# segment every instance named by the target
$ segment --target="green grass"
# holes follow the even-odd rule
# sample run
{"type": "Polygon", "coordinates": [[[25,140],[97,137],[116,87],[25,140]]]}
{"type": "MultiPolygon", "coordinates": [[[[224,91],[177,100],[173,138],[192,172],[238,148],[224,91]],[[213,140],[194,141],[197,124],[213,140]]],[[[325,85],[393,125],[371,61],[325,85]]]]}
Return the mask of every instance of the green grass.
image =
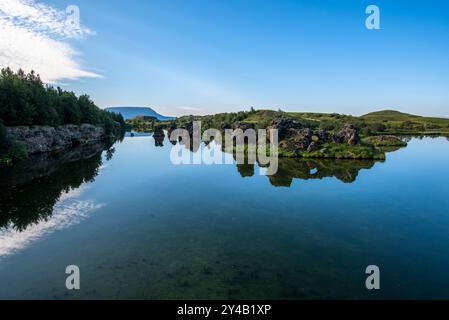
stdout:
{"type": "Polygon", "coordinates": [[[383,123],[386,127],[386,132],[390,132],[393,134],[438,134],[445,135],[449,134],[449,119],[443,118],[419,116],[400,112],[392,110],[387,110],[370,113],[359,118],[367,123],[378,122],[383,123]]]}
{"type": "Polygon", "coordinates": [[[373,137],[368,137],[363,139],[364,143],[373,145],[377,147],[403,147],[407,146],[407,142],[406,142],[395,136],[371,136],[373,137]]]}

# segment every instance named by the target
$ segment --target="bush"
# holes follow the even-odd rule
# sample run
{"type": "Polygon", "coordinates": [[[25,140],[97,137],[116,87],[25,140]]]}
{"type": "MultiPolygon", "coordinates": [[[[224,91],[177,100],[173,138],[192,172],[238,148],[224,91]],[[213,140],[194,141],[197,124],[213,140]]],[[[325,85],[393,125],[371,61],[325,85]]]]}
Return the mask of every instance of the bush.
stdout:
{"type": "Polygon", "coordinates": [[[385,124],[384,124],[380,122],[375,122],[370,125],[370,129],[374,132],[385,132],[387,128],[386,128],[385,124]]]}
{"type": "Polygon", "coordinates": [[[327,131],[332,131],[336,129],[337,125],[335,122],[329,121],[322,121],[320,125],[320,129],[327,131]]]}
{"type": "Polygon", "coordinates": [[[0,163],[8,163],[11,161],[16,161],[26,159],[27,155],[25,148],[21,143],[14,141],[9,141],[6,134],[6,129],[0,121],[0,163]]]}
{"type": "Polygon", "coordinates": [[[24,145],[16,141],[13,141],[7,153],[7,157],[11,159],[12,161],[16,161],[23,160],[27,158],[27,153],[25,148],[24,145]]]}
{"type": "Polygon", "coordinates": [[[412,122],[407,120],[408,121],[403,121],[400,126],[401,129],[408,130],[413,129],[413,124],[412,122]]]}

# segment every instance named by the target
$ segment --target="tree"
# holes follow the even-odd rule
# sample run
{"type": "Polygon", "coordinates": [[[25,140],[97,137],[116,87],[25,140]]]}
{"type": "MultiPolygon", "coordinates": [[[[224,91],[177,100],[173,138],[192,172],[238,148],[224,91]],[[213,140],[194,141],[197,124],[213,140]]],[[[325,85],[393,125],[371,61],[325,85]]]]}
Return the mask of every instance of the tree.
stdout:
{"type": "Polygon", "coordinates": [[[65,124],[74,124],[87,123],[99,126],[109,126],[116,127],[115,122],[124,128],[125,122],[121,115],[104,111],[98,108],[88,95],[82,95],[78,97],[72,92],[65,91],[58,87],[56,89],[43,83],[39,75],[32,71],[26,75],[21,69],[15,74],[9,67],[0,71],[0,118],[6,126],[31,125],[46,125],[55,126],[65,124]]]}
{"type": "Polygon", "coordinates": [[[0,122],[2,123],[0,127],[0,147],[4,149],[11,148],[14,144],[7,144],[4,126],[39,125],[55,126],[67,124],[77,124],[86,123],[103,127],[108,134],[117,136],[124,131],[125,126],[125,122],[122,116],[118,114],[107,112],[98,108],[88,95],[83,95],[78,97],[72,92],[65,91],[60,88],[55,88],[45,85],[40,78],[40,76],[33,71],[27,74],[23,70],[19,70],[15,73],[9,68],[5,68],[0,71],[0,122]]]}

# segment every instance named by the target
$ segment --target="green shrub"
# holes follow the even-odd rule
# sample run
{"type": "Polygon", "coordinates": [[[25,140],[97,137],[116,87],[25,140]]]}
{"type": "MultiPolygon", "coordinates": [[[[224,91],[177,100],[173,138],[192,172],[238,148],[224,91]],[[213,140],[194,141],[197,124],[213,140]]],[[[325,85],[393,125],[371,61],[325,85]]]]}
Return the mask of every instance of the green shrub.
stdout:
{"type": "Polygon", "coordinates": [[[12,159],[12,161],[16,161],[23,160],[27,158],[27,155],[25,147],[23,144],[16,141],[13,141],[7,153],[8,158],[12,159]]]}
{"type": "Polygon", "coordinates": [[[23,144],[15,141],[9,141],[6,134],[6,129],[0,121],[0,164],[3,164],[25,159],[27,156],[26,150],[23,144]]]}

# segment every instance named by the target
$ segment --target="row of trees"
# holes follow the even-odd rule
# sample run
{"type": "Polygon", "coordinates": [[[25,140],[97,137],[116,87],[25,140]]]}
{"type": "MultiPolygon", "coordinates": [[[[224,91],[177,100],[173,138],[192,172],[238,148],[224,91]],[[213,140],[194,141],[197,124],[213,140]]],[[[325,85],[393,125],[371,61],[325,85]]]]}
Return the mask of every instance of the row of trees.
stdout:
{"type": "Polygon", "coordinates": [[[67,124],[77,124],[88,123],[97,126],[104,127],[107,133],[115,135],[124,127],[125,121],[121,115],[104,111],[97,107],[87,94],[78,97],[72,92],[65,91],[60,88],[56,88],[44,84],[38,75],[32,71],[27,74],[21,70],[16,73],[8,68],[1,70],[0,77],[0,121],[6,126],[37,125],[42,125],[55,126],[67,124]]]}

